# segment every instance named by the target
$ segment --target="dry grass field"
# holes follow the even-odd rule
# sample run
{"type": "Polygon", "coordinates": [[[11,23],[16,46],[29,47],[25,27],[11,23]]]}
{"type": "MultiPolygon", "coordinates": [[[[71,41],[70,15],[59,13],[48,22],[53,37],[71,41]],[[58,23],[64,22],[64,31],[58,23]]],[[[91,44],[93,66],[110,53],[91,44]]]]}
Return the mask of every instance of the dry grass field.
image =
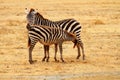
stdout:
{"type": "MultiPolygon", "coordinates": [[[[120,80],[120,0],[0,0],[0,80],[120,80]],[[42,45],[38,43],[35,47],[33,53],[33,59],[38,61],[34,64],[30,65],[28,62],[28,56],[27,37],[26,20],[25,8],[33,8],[38,9],[39,12],[46,18],[55,21],[69,18],[73,18],[77,20],[81,23],[82,27],[81,37],[84,43],[85,49],[86,59],[84,62],[80,56],[80,60],[76,60],[77,54],[77,50],[75,47],[73,50],[73,43],[71,42],[65,42],[63,46],[63,56],[66,63],[59,62],[55,62],[53,58],[54,56],[54,48],[53,44],[50,48],[50,61],[48,62],[43,62],[41,61],[44,55],[43,49],[42,45]]],[[[57,57],[59,58],[59,51],[57,57]]]]}

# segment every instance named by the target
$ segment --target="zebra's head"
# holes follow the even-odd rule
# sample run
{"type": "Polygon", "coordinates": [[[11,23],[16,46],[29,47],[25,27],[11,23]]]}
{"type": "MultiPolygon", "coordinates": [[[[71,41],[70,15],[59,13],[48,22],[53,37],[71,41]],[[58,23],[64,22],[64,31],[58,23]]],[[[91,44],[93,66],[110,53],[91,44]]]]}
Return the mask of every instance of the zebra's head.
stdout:
{"type": "Polygon", "coordinates": [[[34,19],[35,15],[39,12],[34,11],[36,10],[32,8],[29,10],[26,8],[25,7],[25,11],[27,15],[26,17],[29,24],[32,25],[34,24],[34,19]]]}

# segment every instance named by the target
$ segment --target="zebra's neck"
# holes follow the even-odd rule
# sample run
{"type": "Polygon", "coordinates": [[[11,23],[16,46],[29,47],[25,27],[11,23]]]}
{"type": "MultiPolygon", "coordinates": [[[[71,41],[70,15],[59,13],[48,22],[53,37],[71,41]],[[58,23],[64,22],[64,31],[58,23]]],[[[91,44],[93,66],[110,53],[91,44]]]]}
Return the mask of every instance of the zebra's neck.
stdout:
{"type": "Polygon", "coordinates": [[[54,21],[47,19],[46,19],[42,17],[42,18],[38,16],[39,17],[36,17],[34,21],[34,25],[43,25],[51,27],[56,27],[57,23],[54,22],[54,21]],[[56,25],[55,26],[55,24],[56,24],[56,25]]]}

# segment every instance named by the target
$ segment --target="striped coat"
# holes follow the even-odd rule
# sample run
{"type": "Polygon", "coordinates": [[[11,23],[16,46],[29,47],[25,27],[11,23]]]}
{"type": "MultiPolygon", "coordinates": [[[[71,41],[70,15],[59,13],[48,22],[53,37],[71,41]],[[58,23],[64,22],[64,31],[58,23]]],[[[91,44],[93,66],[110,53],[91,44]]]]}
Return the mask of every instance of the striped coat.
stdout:
{"type": "Polygon", "coordinates": [[[28,10],[27,16],[27,20],[29,24],[34,25],[43,25],[51,27],[58,28],[65,30],[69,33],[74,34],[76,36],[76,40],[74,41],[73,41],[76,46],[77,43],[78,53],[77,59],[79,59],[80,55],[81,55],[80,52],[80,48],[81,46],[83,57],[83,61],[85,59],[84,48],[83,43],[80,36],[81,28],[81,26],[79,22],[74,19],[68,19],[57,21],[52,21],[45,18],[39,13],[37,12],[33,9],[32,8],[29,12],[28,10]]]}
{"type": "Polygon", "coordinates": [[[45,26],[35,26],[37,25],[32,26],[28,24],[26,25],[28,26],[26,26],[28,30],[28,39],[29,53],[29,62],[32,64],[33,63],[32,58],[32,51],[35,45],[38,41],[42,44],[46,46],[45,49],[47,52],[47,55],[46,53],[45,51],[45,55],[43,59],[44,62],[46,58],[47,58],[46,62],[47,61],[49,60],[49,46],[53,44],[58,44],[59,46],[61,57],[62,62],[64,62],[62,55],[62,43],[65,41],[73,41],[77,38],[75,36],[61,29],[56,28],[52,28],[45,26]],[[46,55],[48,56],[46,57],[46,55]]]}

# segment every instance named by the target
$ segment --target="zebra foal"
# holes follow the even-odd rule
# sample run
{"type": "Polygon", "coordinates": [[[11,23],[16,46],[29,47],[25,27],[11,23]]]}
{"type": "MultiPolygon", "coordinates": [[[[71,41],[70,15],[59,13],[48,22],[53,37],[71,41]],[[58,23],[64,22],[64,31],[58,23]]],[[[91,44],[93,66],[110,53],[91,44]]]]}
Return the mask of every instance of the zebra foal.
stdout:
{"type": "MultiPolygon", "coordinates": [[[[41,14],[37,12],[33,9],[27,10],[27,9],[26,7],[27,19],[28,23],[32,25],[43,25],[51,27],[58,28],[62,29],[68,32],[69,33],[71,33],[75,35],[76,36],[76,40],[72,42],[74,42],[74,45],[76,45],[78,50],[78,53],[77,58],[78,60],[81,55],[80,52],[80,47],[82,49],[83,59],[84,60],[85,59],[84,48],[83,43],[80,37],[81,27],[80,23],[74,19],[68,19],[57,21],[52,21],[44,18],[41,14]]],[[[56,48],[55,51],[56,53],[56,48]]],[[[55,57],[56,59],[56,56],[55,57]]]]}
{"type": "Polygon", "coordinates": [[[62,55],[62,50],[63,52],[62,47],[62,43],[65,41],[73,41],[77,38],[75,36],[61,29],[55,28],[51,28],[47,26],[44,26],[40,25],[42,26],[38,26],[34,25],[32,26],[28,24],[26,25],[28,26],[26,26],[28,30],[28,39],[29,53],[29,63],[31,64],[33,63],[32,56],[32,51],[35,45],[38,41],[42,44],[46,46],[44,46],[45,53],[44,53],[45,55],[43,59],[41,60],[44,61],[45,61],[45,58],[48,63],[49,59],[49,46],[53,44],[58,44],[59,46],[60,52],[60,56],[62,57],[60,57],[62,62],[64,62],[62,55]]]}

